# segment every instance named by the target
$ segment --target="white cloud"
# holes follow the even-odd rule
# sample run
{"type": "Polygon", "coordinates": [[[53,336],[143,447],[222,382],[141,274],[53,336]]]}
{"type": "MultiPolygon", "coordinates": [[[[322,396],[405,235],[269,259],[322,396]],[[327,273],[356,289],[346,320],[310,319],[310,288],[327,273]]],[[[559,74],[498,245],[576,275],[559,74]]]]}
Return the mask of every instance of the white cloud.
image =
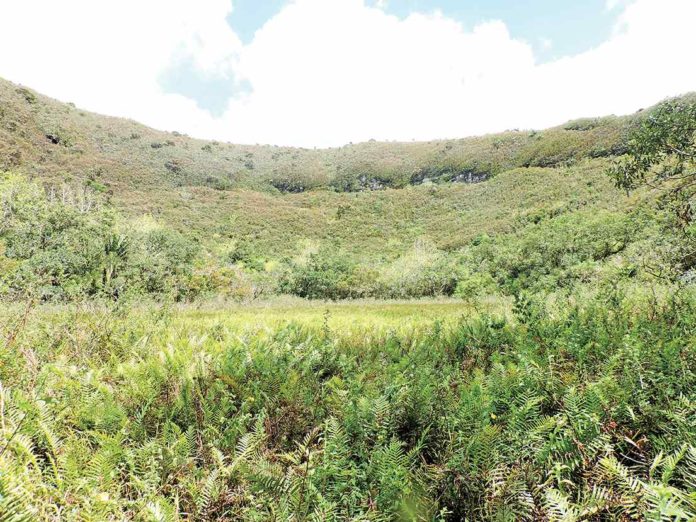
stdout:
{"type": "Polygon", "coordinates": [[[625,0],[605,0],[605,10],[610,11],[615,9],[620,6],[623,2],[625,0]]]}
{"type": "Polygon", "coordinates": [[[208,0],[196,3],[184,0],[123,0],[116,2],[97,0],[69,0],[62,2],[47,0],[2,1],[0,14],[0,76],[32,87],[44,93],[92,110],[138,119],[157,126],[173,128],[208,124],[206,115],[198,111],[195,103],[180,96],[164,94],[158,85],[158,77],[172,61],[190,58],[202,74],[222,73],[233,68],[242,44],[224,21],[231,8],[229,0],[208,0]]]}
{"type": "Polygon", "coordinates": [[[612,38],[593,50],[538,66],[529,44],[512,38],[503,22],[491,21],[466,32],[461,24],[440,14],[415,14],[401,20],[361,0],[295,0],[263,26],[248,45],[243,45],[224,20],[234,6],[229,0],[161,0],[108,2],[99,0],[25,0],[0,4],[0,75],[91,110],[130,117],[159,128],[175,129],[199,136],[240,142],[327,146],[371,139],[426,139],[463,136],[514,128],[546,127],[579,116],[629,112],[668,96],[696,89],[696,69],[689,67],[695,50],[690,24],[696,17],[696,2],[689,0],[638,0],[623,8],[612,38]],[[194,100],[163,92],[157,81],[161,73],[178,61],[192,60],[199,74],[248,81],[252,91],[231,100],[227,110],[219,119],[200,109],[194,100]]]}

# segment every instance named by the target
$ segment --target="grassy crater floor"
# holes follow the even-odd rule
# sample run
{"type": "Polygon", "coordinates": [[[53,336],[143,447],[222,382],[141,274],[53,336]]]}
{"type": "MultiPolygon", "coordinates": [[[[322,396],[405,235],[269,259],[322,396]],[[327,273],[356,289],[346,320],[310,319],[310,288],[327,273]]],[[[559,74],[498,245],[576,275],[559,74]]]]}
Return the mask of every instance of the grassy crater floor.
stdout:
{"type": "Polygon", "coordinates": [[[558,303],[489,301],[466,304],[455,300],[329,303],[284,299],[247,306],[211,304],[197,306],[127,305],[15,306],[3,308],[0,353],[0,514],[1,520],[141,520],[626,520],[630,518],[688,520],[695,515],[696,439],[696,300],[689,294],[669,291],[651,295],[601,295],[558,303]]]}

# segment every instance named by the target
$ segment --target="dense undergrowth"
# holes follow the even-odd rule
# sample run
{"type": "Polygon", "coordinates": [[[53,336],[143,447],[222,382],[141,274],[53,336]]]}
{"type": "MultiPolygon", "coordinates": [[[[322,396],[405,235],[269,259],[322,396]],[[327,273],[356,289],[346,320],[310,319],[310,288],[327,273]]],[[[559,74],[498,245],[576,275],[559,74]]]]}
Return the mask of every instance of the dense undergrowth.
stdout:
{"type": "Polygon", "coordinates": [[[184,301],[221,297],[231,300],[249,300],[279,294],[290,294],[312,299],[411,298],[454,295],[468,299],[491,294],[514,295],[522,291],[547,292],[562,288],[569,292],[577,285],[596,283],[620,275],[625,279],[645,279],[645,271],[639,270],[650,256],[661,266],[669,266],[677,233],[667,216],[645,204],[637,204],[634,209],[593,206],[586,209],[586,201],[572,201],[568,204],[532,207],[508,222],[507,229],[489,234],[484,230],[458,247],[439,247],[429,236],[417,236],[408,247],[401,244],[402,254],[376,259],[364,254],[352,240],[353,251],[330,240],[319,242],[297,240],[295,255],[267,257],[246,240],[201,243],[147,216],[128,220],[95,193],[83,187],[67,184],[54,191],[14,173],[0,174],[0,300],[30,298],[46,302],[61,302],[90,298],[120,299],[147,296],[184,301]]]}
{"type": "Polygon", "coordinates": [[[534,298],[516,300],[512,313],[461,308],[462,317],[442,322],[411,318],[354,328],[333,324],[330,312],[318,323],[288,320],[274,326],[239,327],[224,310],[186,320],[192,311],[112,305],[6,309],[0,351],[0,512],[3,520],[416,520],[620,520],[641,517],[651,520],[689,520],[696,515],[696,302],[692,294],[672,291],[626,297],[619,286],[608,287],[589,298],[547,304],[534,298]]]}

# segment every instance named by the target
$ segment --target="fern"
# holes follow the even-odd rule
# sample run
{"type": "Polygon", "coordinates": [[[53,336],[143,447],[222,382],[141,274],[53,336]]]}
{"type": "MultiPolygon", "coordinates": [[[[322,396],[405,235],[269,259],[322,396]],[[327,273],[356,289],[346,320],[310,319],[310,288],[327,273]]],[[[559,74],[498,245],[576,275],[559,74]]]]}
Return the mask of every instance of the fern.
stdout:
{"type": "Polygon", "coordinates": [[[550,521],[555,522],[575,522],[580,520],[580,510],[570,501],[568,497],[557,490],[551,488],[546,491],[545,498],[545,504],[544,506],[550,521]]]}
{"type": "Polygon", "coordinates": [[[0,522],[30,522],[35,520],[35,512],[28,507],[26,503],[28,496],[26,490],[15,480],[12,477],[17,470],[10,470],[4,462],[0,462],[0,522]]]}

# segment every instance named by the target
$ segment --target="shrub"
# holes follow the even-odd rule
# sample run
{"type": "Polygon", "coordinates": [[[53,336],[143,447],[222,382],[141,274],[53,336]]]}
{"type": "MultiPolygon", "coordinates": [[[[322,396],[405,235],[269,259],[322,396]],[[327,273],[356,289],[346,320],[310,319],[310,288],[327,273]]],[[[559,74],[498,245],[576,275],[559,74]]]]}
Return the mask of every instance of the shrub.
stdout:
{"type": "Polygon", "coordinates": [[[380,295],[399,298],[452,295],[456,287],[458,277],[454,258],[440,251],[429,241],[418,240],[410,251],[386,267],[380,275],[378,283],[380,295]]]}
{"type": "Polygon", "coordinates": [[[640,220],[621,214],[606,211],[594,213],[578,212],[549,219],[532,220],[530,224],[513,235],[503,235],[496,238],[479,238],[466,249],[463,259],[469,273],[476,274],[484,281],[495,280],[502,290],[513,295],[521,290],[552,291],[560,287],[569,287],[579,281],[588,282],[586,277],[593,272],[585,269],[592,263],[602,262],[622,251],[630,242],[636,240],[639,232],[644,225],[640,220]]]}
{"type": "Polygon", "coordinates": [[[0,231],[0,237],[5,247],[4,255],[13,261],[13,270],[2,274],[5,290],[12,294],[24,295],[29,294],[45,299],[65,298],[94,294],[98,289],[100,269],[104,261],[104,239],[111,225],[112,217],[108,211],[103,210],[90,193],[62,187],[63,198],[49,200],[42,188],[17,176],[5,174],[0,181],[0,198],[2,202],[4,215],[0,231]]]}
{"type": "Polygon", "coordinates": [[[343,256],[334,254],[324,249],[310,254],[306,261],[295,262],[290,265],[290,269],[286,272],[280,284],[281,291],[312,299],[340,299],[353,297],[356,290],[352,285],[352,273],[356,267],[343,256]]]}
{"type": "Polygon", "coordinates": [[[27,88],[23,87],[19,87],[18,89],[17,87],[17,93],[21,95],[25,100],[28,103],[33,105],[37,102],[37,98],[35,94],[30,90],[27,88]]]}
{"type": "Polygon", "coordinates": [[[6,174],[0,180],[0,198],[3,216],[0,226],[0,243],[3,247],[2,264],[5,269],[0,274],[0,288],[5,296],[30,296],[45,300],[62,300],[101,295],[116,298],[125,293],[170,293],[180,298],[185,292],[185,281],[190,274],[199,246],[176,231],[156,227],[145,231],[131,230],[123,234],[116,230],[116,216],[103,206],[97,195],[88,187],[60,187],[61,198],[47,195],[43,188],[18,176],[6,174]]]}

